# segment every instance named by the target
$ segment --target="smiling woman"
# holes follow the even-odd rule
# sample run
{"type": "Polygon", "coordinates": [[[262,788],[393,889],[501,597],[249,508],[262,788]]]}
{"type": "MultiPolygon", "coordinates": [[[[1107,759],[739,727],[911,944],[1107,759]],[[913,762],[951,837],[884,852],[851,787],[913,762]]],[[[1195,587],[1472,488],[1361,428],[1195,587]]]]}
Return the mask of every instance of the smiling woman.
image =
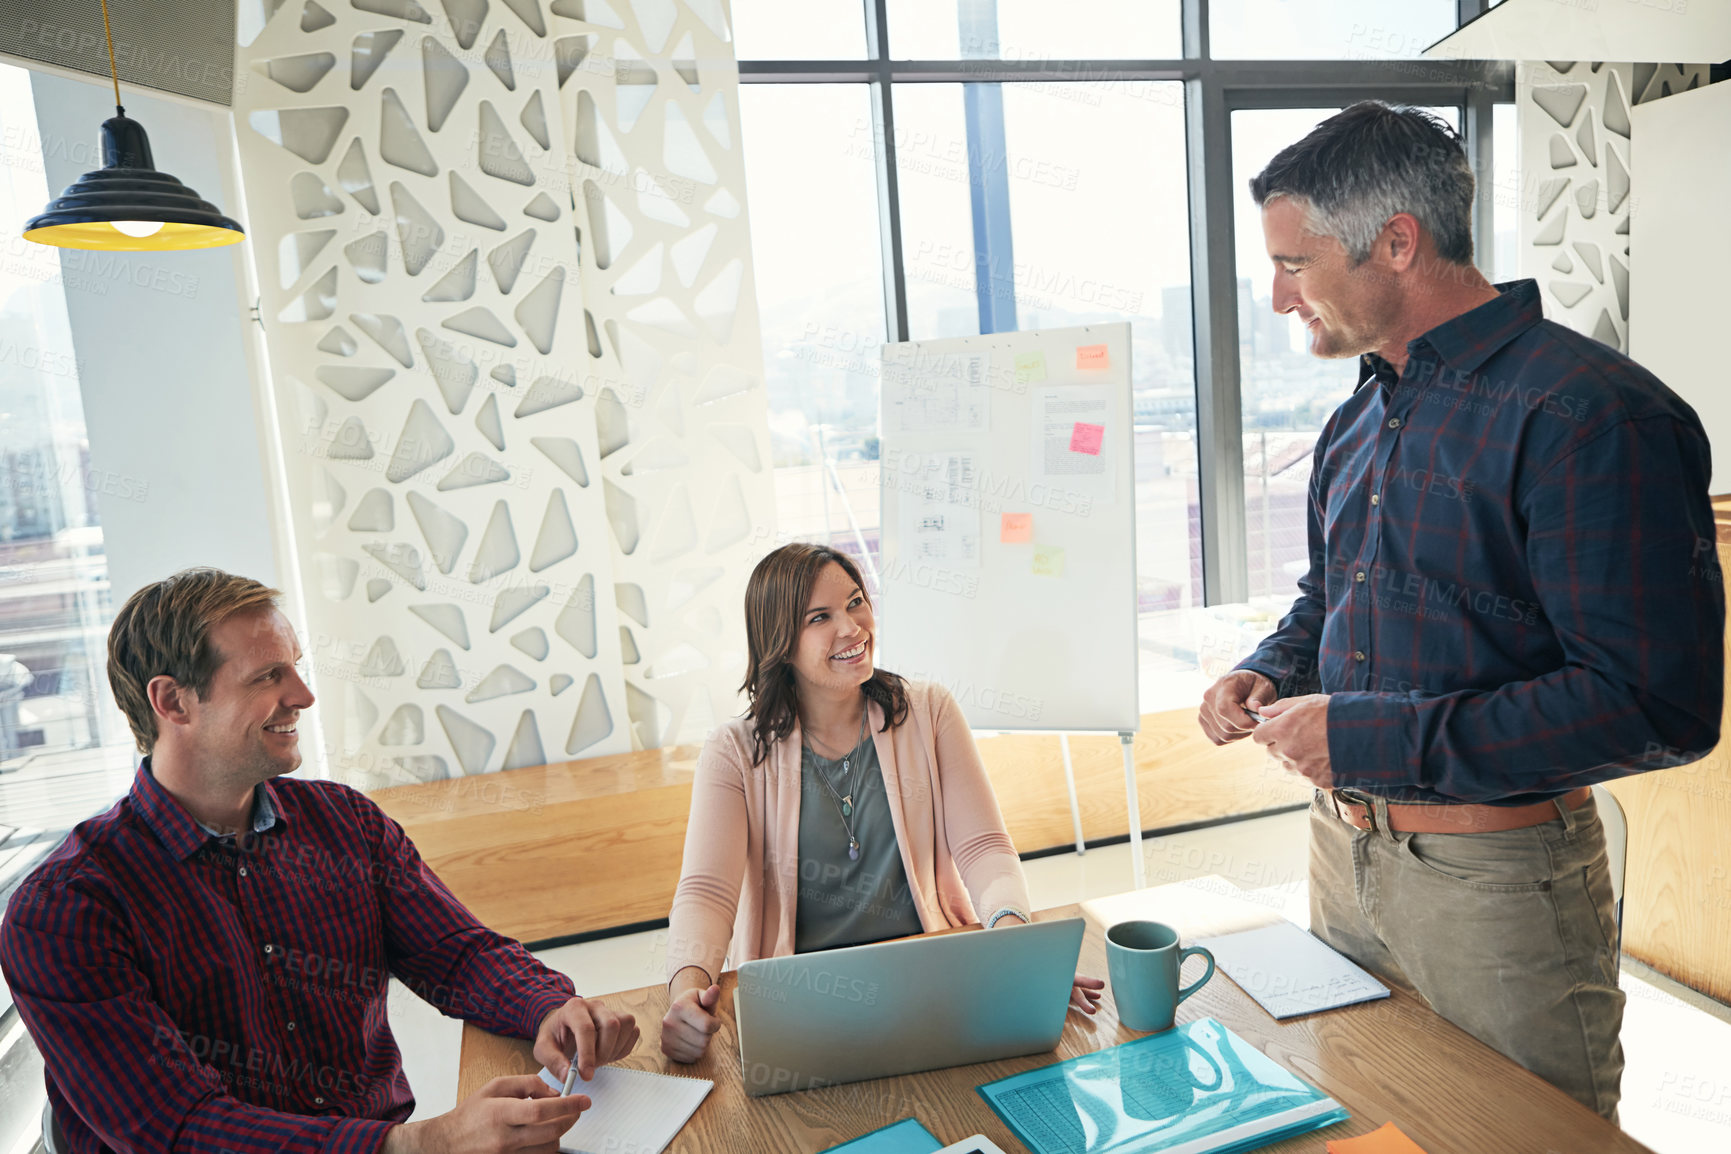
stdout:
{"type": "MultiPolygon", "coordinates": [[[[876,622],[859,571],[847,555],[822,546],[792,543],[771,553],[752,572],[745,599],[749,662],[744,690],[752,702],[745,715],[716,729],[698,759],[680,881],[668,921],[672,1004],[662,1026],[662,1050],[677,1061],[696,1061],[719,1024],[714,1012],[721,964],[855,945],[970,924],[1019,924],[1030,919],[1026,882],[967,724],[947,690],[875,668],[876,622]]],[[[1092,1013],[1102,983],[1078,977],[1072,1003],[1092,1013]]]]}

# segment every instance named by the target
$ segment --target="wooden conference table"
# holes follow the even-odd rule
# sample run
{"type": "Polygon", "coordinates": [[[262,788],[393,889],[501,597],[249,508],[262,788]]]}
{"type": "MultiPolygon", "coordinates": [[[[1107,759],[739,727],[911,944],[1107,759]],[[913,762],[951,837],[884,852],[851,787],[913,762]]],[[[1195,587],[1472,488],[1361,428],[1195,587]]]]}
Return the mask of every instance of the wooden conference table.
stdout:
{"type": "MultiPolygon", "coordinates": [[[[1398,989],[1383,1000],[1277,1023],[1223,973],[1178,1007],[1179,1023],[1212,1015],[1289,1070],[1332,1096],[1353,1115],[1348,1122],[1264,1148],[1272,1152],[1322,1152],[1326,1140],[1360,1135],[1392,1120],[1429,1154],[1591,1154],[1648,1149],[1560,1091],[1437,1016],[1422,1001],[1398,989]]],[[[672,1063],[659,1051],[659,1024],[668,1004],[663,985],[599,997],[612,1008],[633,1013],[643,1033],[638,1045],[621,1066],[714,1079],[715,1088],[668,1148],[672,1152],[761,1151],[815,1153],[909,1115],[947,1144],[981,1132],[1010,1154],[1024,1149],[974,1090],[981,1083],[1144,1036],[1118,1025],[1110,990],[1094,1019],[1072,1010],[1054,1053],[753,1099],[744,1094],[732,1008],[735,973],[722,977],[721,1026],[702,1062],[689,1066],[672,1063]]],[[[1039,921],[1082,915],[1087,922],[1079,969],[1106,978],[1105,927],[1136,916],[1167,921],[1189,940],[1278,918],[1271,907],[1233,899],[1239,892],[1220,879],[1202,879],[1041,911],[1039,921]]],[[[498,1037],[465,1025],[457,1095],[465,1099],[493,1077],[537,1071],[528,1042],[498,1037]]]]}

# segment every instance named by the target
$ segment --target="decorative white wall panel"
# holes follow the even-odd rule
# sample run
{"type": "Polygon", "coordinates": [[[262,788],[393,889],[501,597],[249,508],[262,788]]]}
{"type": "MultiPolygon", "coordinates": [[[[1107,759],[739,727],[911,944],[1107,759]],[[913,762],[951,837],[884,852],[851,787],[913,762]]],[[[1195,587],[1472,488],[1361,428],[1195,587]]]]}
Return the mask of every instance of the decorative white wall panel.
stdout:
{"type": "Polygon", "coordinates": [[[287,0],[238,54],[234,110],[297,536],[307,577],[312,656],[334,776],[366,787],[474,773],[693,738],[733,711],[743,662],[738,598],[752,542],[767,543],[771,521],[767,437],[737,142],[736,76],[723,10],[658,0],[618,13],[575,0],[441,0],[438,11],[411,0],[287,0]],[[586,212],[572,213],[571,159],[605,130],[611,167],[578,168],[616,212],[609,261],[594,260],[586,212]],[[625,105],[659,120],[619,128],[625,105]],[[672,310],[638,317],[639,298],[672,310]]]}
{"type": "Polygon", "coordinates": [[[1547,316],[1627,353],[1628,349],[1630,218],[1640,199],[1633,175],[1629,106],[1707,83],[1708,66],[1572,62],[1521,62],[1517,68],[1517,114],[1522,180],[1520,243],[1521,276],[1536,278],[1542,287],[1547,316]]]}
{"type": "Polygon", "coordinates": [[[739,131],[736,66],[724,0],[553,0],[550,9],[562,83],[561,116],[570,129],[572,185],[577,192],[588,344],[600,454],[599,478],[617,550],[615,572],[629,716],[637,742],[649,746],[695,740],[743,705],[737,694],[745,663],[741,597],[750,566],[773,544],[773,485],[739,131]]]}

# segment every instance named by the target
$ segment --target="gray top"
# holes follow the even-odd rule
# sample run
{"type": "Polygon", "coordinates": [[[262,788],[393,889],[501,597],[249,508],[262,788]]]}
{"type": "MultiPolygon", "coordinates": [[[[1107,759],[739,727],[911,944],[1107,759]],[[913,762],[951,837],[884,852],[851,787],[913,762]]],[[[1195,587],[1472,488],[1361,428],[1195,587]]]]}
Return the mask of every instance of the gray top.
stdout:
{"type": "Polygon", "coordinates": [[[919,934],[924,930],[910,892],[873,739],[869,736],[844,759],[829,760],[803,748],[799,832],[799,883],[796,902],[795,953],[804,953],[919,934]],[[858,860],[849,859],[849,823],[861,850],[858,860]],[[853,797],[852,813],[844,821],[838,797],[853,797]],[[841,767],[844,760],[850,765],[844,775],[841,767]]]}

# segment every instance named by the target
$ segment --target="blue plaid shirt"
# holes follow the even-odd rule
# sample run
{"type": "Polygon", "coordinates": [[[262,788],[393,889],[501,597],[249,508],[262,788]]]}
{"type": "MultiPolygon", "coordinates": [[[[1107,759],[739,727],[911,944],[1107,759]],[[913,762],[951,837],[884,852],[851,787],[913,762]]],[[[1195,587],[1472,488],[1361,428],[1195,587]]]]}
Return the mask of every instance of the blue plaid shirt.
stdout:
{"type": "Polygon", "coordinates": [[[1364,356],[1357,390],[1331,416],[1317,442],[1307,517],[1311,563],[1290,614],[1241,666],[1267,675],[1285,695],[1328,692],[1328,745],[1336,784],[1404,801],[1536,802],[1584,785],[1700,758],[1719,741],[1725,609],[1709,496],[1710,446],[1694,411],[1645,369],[1611,348],[1542,317],[1537,285],[1527,280],[1499,286],[1501,296],[1410,341],[1408,365],[1400,375],[1375,353],[1364,356]]]}

